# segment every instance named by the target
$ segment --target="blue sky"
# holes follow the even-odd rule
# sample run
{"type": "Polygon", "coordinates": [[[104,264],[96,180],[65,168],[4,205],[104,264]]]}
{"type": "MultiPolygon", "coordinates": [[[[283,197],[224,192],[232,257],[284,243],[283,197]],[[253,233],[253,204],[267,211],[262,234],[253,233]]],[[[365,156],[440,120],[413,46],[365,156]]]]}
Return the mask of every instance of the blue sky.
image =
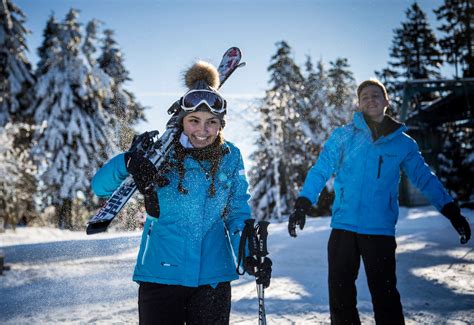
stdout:
{"type": "MultiPolygon", "coordinates": [[[[242,50],[247,66],[237,71],[222,89],[223,96],[228,97],[229,107],[241,105],[242,100],[263,94],[269,78],[267,71],[271,56],[276,52],[275,43],[285,39],[293,49],[294,60],[303,67],[306,55],[310,55],[315,62],[321,58],[327,65],[338,57],[347,57],[357,83],[374,76],[374,71],[386,66],[394,29],[405,19],[405,10],[414,2],[406,0],[203,0],[172,0],[162,1],[140,0],[12,0],[23,10],[27,17],[26,27],[32,31],[27,43],[30,49],[29,57],[33,64],[37,62],[36,51],[42,40],[42,33],[49,15],[53,12],[58,20],[62,20],[71,7],[81,10],[79,20],[84,24],[94,18],[104,21],[104,27],[113,29],[125,58],[125,64],[133,80],[125,86],[134,92],[142,103],[151,108],[147,111],[148,123],[142,123],[139,127],[143,130],[155,128],[163,130],[167,118],[166,111],[170,104],[185,91],[182,81],[182,71],[197,59],[205,59],[217,65],[223,52],[230,46],[239,46],[242,50]]],[[[418,4],[427,14],[433,28],[437,24],[432,9],[442,5],[443,0],[418,0],[418,4]]]]}

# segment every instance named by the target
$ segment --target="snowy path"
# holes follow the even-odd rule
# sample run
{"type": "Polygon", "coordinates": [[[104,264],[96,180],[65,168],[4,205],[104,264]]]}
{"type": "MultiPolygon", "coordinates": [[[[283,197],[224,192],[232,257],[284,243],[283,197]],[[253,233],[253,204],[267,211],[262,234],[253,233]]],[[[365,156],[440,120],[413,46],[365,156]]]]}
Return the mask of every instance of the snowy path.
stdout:
{"type": "MultiPolygon", "coordinates": [[[[38,228],[20,228],[16,233],[8,232],[0,235],[0,245],[6,254],[6,263],[12,267],[0,277],[0,324],[60,323],[65,322],[77,324],[94,323],[102,324],[137,323],[137,286],[131,279],[138,243],[138,233],[87,235],[54,229],[38,228]]],[[[408,324],[471,324],[474,320],[474,241],[465,246],[458,245],[458,240],[448,221],[431,208],[401,209],[397,238],[398,246],[397,252],[399,288],[408,324]]],[[[274,273],[271,286],[266,292],[267,320],[269,324],[329,324],[327,285],[326,248],[329,231],[329,218],[309,219],[304,231],[295,240],[287,236],[286,223],[270,225],[269,249],[274,263],[274,273]]],[[[256,324],[257,306],[255,283],[251,277],[247,276],[233,283],[231,324],[256,324]]],[[[365,275],[362,270],[358,282],[359,308],[363,324],[373,324],[370,297],[365,281],[365,275]]],[[[465,214],[474,220],[474,210],[464,210],[465,214]]]]}

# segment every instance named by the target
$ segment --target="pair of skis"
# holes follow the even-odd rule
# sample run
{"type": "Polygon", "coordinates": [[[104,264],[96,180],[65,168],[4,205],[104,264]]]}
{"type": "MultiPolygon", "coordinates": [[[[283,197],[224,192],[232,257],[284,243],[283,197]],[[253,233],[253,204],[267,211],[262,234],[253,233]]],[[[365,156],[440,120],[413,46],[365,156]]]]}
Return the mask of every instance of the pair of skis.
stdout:
{"type": "MultiPolygon", "coordinates": [[[[166,130],[161,137],[158,138],[158,131],[145,132],[136,139],[133,144],[131,150],[142,150],[147,158],[153,163],[158,170],[162,167],[168,153],[172,146],[173,139],[178,131],[177,121],[177,117],[180,108],[178,102],[175,102],[167,112],[172,116],[166,126],[166,130]]],[[[109,225],[133,195],[137,188],[132,176],[128,176],[115,191],[98,212],[89,219],[86,234],[93,234],[106,231],[109,225]]],[[[225,52],[221,61],[218,67],[220,82],[219,89],[229,77],[236,69],[245,65],[245,62],[240,62],[242,57],[240,49],[236,47],[232,47],[225,52]]]]}

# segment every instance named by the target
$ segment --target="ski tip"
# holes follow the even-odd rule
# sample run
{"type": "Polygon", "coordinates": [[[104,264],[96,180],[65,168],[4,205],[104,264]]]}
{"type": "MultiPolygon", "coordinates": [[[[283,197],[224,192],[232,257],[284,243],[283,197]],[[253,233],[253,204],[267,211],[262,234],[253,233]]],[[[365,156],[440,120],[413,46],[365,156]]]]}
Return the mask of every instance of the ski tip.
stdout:
{"type": "Polygon", "coordinates": [[[223,56],[242,56],[242,53],[239,47],[237,47],[233,46],[235,47],[230,47],[224,54],[223,56]]]}
{"type": "Polygon", "coordinates": [[[89,223],[86,230],[86,234],[89,235],[104,232],[106,231],[109,224],[110,224],[111,220],[108,220],[106,221],[94,223],[89,223]]]}

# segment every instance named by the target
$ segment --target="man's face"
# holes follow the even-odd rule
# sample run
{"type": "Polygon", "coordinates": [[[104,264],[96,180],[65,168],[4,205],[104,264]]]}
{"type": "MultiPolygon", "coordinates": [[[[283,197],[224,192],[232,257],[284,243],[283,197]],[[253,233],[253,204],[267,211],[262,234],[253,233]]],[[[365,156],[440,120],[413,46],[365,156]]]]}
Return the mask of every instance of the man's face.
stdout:
{"type": "Polygon", "coordinates": [[[363,89],[360,93],[359,100],[359,108],[361,112],[362,112],[371,119],[380,123],[383,119],[385,109],[389,104],[387,99],[385,99],[383,91],[377,86],[373,85],[369,85],[363,89]]]}

